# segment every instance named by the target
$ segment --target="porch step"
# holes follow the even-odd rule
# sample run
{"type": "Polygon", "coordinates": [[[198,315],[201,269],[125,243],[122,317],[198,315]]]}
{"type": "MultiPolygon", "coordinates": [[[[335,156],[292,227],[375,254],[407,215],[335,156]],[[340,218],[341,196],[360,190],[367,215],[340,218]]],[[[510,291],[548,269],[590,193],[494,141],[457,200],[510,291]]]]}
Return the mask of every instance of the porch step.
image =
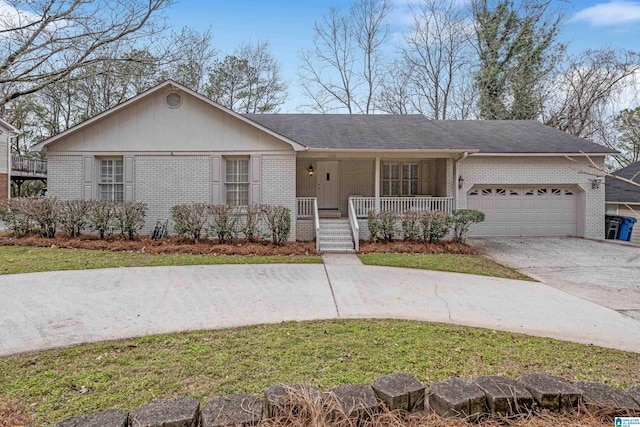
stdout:
{"type": "Polygon", "coordinates": [[[326,220],[320,219],[320,225],[319,236],[317,236],[319,243],[319,248],[321,252],[330,253],[355,253],[355,249],[350,226],[349,221],[345,219],[326,220]]]}

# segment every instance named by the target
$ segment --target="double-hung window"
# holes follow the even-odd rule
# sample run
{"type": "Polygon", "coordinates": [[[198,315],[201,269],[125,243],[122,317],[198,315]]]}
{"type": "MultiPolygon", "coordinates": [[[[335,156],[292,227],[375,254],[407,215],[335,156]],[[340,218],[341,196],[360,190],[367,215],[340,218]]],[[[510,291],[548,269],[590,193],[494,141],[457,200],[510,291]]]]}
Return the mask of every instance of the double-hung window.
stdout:
{"type": "Polygon", "coordinates": [[[382,192],[383,196],[409,196],[418,194],[418,165],[414,163],[386,163],[382,165],[383,169],[382,184],[382,192]]]}
{"type": "Polygon", "coordinates": [[[249,172],[248,174],[249,162],[247,158],[230,158],[226,160],[226,180],[225,184],[226,188],[226,204],[234,206],[245,206],[249,204],[249,172]]]}
{"type": "Polygon", "coordinates": [[[100,177],[98,185],[100,200],[109,200],[119,202],[124,201],[123,160],[121,159],[100,159],[100,177]]]}

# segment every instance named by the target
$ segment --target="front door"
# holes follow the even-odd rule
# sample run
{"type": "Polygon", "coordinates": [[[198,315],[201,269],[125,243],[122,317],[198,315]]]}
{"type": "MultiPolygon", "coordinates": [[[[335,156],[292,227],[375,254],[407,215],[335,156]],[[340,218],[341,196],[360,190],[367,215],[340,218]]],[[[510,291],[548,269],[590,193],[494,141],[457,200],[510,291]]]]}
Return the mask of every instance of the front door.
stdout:
{"type": "Polygon", "coordinates": [[[318,208],[321,209],[338,209],[338,161],[321,161],[317,163],[317,186],[318,208]]]}

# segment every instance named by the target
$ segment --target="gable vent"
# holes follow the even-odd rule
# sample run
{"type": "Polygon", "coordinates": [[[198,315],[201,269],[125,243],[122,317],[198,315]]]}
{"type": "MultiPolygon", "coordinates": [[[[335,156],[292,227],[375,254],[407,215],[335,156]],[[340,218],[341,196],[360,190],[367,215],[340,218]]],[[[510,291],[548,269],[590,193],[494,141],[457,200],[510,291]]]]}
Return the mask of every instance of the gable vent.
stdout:
{"type": "Polygon", "coordinates": [[[182,101],[181,95],[176,92],[172,92],[167,95],[165,100],[168,107],[173,108],[177,108],[181,105],[182,101]]]}

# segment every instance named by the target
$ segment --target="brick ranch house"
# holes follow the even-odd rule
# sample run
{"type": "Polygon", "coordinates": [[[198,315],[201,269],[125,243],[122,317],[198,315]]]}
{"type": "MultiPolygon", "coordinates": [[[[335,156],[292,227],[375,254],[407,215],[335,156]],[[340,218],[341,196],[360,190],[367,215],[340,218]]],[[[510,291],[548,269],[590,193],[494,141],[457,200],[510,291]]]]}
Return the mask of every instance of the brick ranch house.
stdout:
{"type": "MultiPolygon", "coordinates": [[[[38,144],[35,149],[46,152],[48,160],[48,194],[59,199],[109,199],[145,202],[148,206],[147,231],[176,204],[196,202],[239,205],[254,204],[280,204],[292,211],[292,239],[313,240],[318,235],[340,234],[334,227],[344,227],[346,235],[367,238],[366,214],[371,209],[417,210],[471,208],[483,210],[487,219],[472,232],[480,236],[578,236],[601,239],[604,234],[604,187],[590,175],[587,156],[600,165],[612,150],[532,121],[432,121],[418,115],[343,115],[287,114],[240,115],[173,81],[167,81],[107,111],[38,144]],[[329,216],[343,221],[323,221],[329,216]]],[[[345,248],[353,249],[354,239],[348,238],[345,248]]],[[[332,249],[328,241],[323,249],[332,249]]]]}

